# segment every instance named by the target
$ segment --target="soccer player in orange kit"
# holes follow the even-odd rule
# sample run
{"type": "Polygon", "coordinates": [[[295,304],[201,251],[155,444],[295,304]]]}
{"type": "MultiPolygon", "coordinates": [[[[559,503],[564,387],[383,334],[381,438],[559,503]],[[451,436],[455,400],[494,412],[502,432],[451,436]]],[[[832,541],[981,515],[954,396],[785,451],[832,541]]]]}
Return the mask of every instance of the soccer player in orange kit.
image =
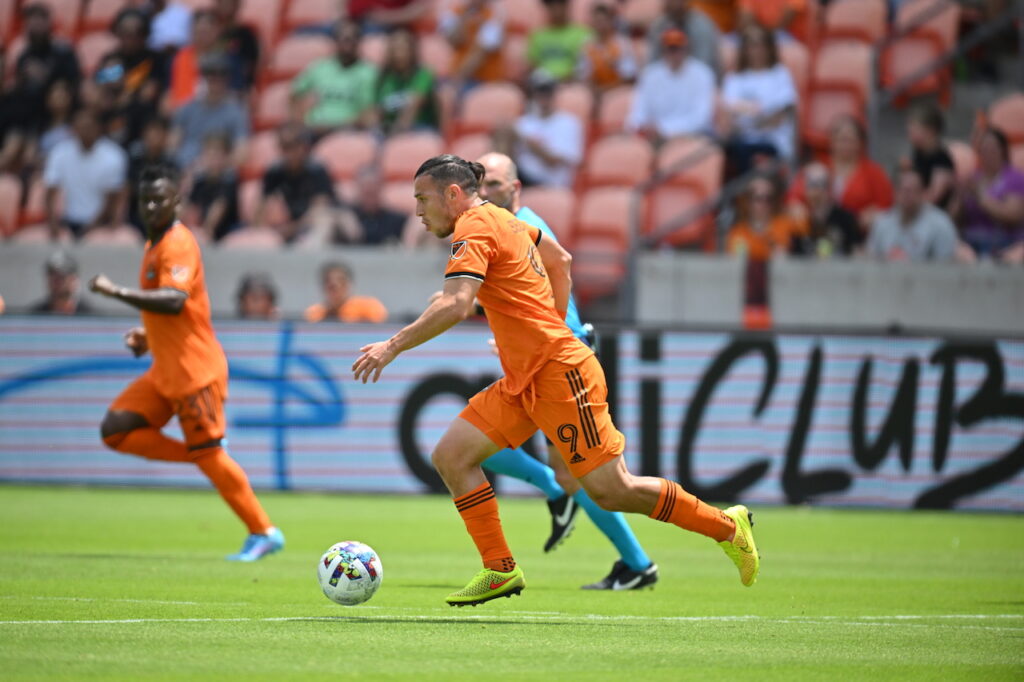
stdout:
{"type": "Polygon", "coordinates": [[[90,290],[120,300],[140,310],[143,327],[130,329],[124,341],[136,357],[152,351],[153,365],[121,393],[110,406],[101,424],[102,440],[114,450],[156,460],[196,464],[250,531],[240,552],[227,556],[229,560],[254,561],[284,548],[284,535],[271,523],[255,495],[244,471],[224,450],[225,419],[223,405],[227,397],[227,360],[211,326],[209,301],[199,247],[191,231],[176,218],[180,196],[178,171],[163,163],[145,168],[140,181],[139,210],[149,238],[140,269],[140,290],[118,286],[101,273],[90,281],[90,290]],[[177,414],[185,442],[166,437],[160,429],[177,414]]]}
{"type": "Polygon", "coordinates": [[[356,381],[376,381],[384,368],[400,354],[446,331],[473,312],[475,299],[484,309],[496,342],[505,375],[472,398],[435,447],[432,460],[452,494],[457,509],[482,558],[484,568],[462,589],[448,595],[447,602],[454,606],[473,605],[522,592],[526,580],[505,541],[495,495],[479,464],[500,449],[519,446],[539,428],[557,447],[568,468],[595,502],[606,510],[639,513],[715,539],[738,568],[743,585],[754,584],[760,565],[752,531],[751,513],[741,504],[723,511],[702,502],[668,479],[632,476],[621,457],[626,442],[609,417],[605,376],[591,349],[574,337],[564,323],[571,286],[569,254],[553,240],[541,238],[543,232],[479,197],[478,190],[485,173],[483,165],[444,154],[422,163],[413,182],[418,214],[427,229],[439,238],[452,237],[443,293],[419,317],[388,340],[366,345],[352,367],[356,381]]]}

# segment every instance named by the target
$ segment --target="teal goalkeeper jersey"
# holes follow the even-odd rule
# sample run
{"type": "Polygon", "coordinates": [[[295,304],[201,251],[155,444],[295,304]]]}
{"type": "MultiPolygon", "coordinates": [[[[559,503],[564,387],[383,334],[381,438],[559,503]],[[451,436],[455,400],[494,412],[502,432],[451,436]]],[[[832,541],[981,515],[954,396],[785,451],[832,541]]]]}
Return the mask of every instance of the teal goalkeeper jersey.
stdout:
{"type": "MultiPolygon", "coordinates": [[[[570,295],[565,322],[576,338],[583,340],[586,344],[588,335],[580,318],[574,296],[570,295]]],[[[541,230],[546,238],[550,238],[557,243],[558,241],[554,233],[544,220],[529,208],[524,206],[515,214],[517,218],[541,230]]]]}

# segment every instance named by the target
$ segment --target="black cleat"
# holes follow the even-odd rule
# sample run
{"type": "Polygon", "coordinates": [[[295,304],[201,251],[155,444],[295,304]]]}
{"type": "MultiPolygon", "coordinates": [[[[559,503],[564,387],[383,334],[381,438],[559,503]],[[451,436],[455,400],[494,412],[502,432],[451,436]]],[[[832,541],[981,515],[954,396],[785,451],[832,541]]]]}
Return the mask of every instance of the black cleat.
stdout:
{"type": "Polygon", "coordinates": [[[574,528],[574,520],[580,508],[570,495],[564,495],[553,501],[547,501],[552,521],[552,529],[551,534],[544,545],[544,553],[550,552],[568,537],[574,528]]]}
{"type": "Polygon", "coordinates": [[[619,560],[614,564],[610,573],[600,581],[581,587],[586,590],[637,590],[653,586],[658,579],[657,565],[653,563],[647,568],[642,571],[635,571],[619,560]]]}

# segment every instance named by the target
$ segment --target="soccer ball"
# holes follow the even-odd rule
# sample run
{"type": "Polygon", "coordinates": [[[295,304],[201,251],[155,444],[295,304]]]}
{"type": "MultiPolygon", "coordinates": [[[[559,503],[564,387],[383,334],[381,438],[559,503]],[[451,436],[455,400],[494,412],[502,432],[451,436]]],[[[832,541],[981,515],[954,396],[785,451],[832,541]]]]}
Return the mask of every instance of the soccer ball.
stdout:
{"type": "Polygon", "coordinates": [[[354,541],[344,541],[332,545],[321,557],[317,566],[318,579],[323,592],[328,599],[342,605],[351,606],[363,603],[370,599],[380,587],[383,577],[382,563],[376,553],[370,546],[354,541]]]}

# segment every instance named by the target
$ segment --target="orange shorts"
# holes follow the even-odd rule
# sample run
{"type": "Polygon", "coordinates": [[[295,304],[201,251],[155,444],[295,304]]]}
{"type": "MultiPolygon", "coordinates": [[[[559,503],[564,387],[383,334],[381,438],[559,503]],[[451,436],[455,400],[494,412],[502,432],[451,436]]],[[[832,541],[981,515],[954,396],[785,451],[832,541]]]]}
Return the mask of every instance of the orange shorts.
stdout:
{"type": "Polygon", "coordinates": [[[146,372],[126,387],[110,406],[111,410],[127,411],[141,415],[151,426],[162,428],[173,416],[177,416],[186,443],[192,451],[219,445],[225,434],[226,423],[223,406],[227,396],[227,378],[219,379],[194,393],[180,397],[168,397],[161,392],[150,372],[146,372]]]}
{"type": "Polygon", "coordinates": [[[521,446],[539,428],[558,449],[571,474],[578,478],[622,454],[626,440],[612,422],[608,411],[606,378],[597,357],[592,356],[580,364],[572,366],[551,360],[538,371],[525,391],[517,396],[507,393],[507,382],[504,377],[474,396],[460,415],[482,431],[497,445],[504,448],[521,446]]]}

